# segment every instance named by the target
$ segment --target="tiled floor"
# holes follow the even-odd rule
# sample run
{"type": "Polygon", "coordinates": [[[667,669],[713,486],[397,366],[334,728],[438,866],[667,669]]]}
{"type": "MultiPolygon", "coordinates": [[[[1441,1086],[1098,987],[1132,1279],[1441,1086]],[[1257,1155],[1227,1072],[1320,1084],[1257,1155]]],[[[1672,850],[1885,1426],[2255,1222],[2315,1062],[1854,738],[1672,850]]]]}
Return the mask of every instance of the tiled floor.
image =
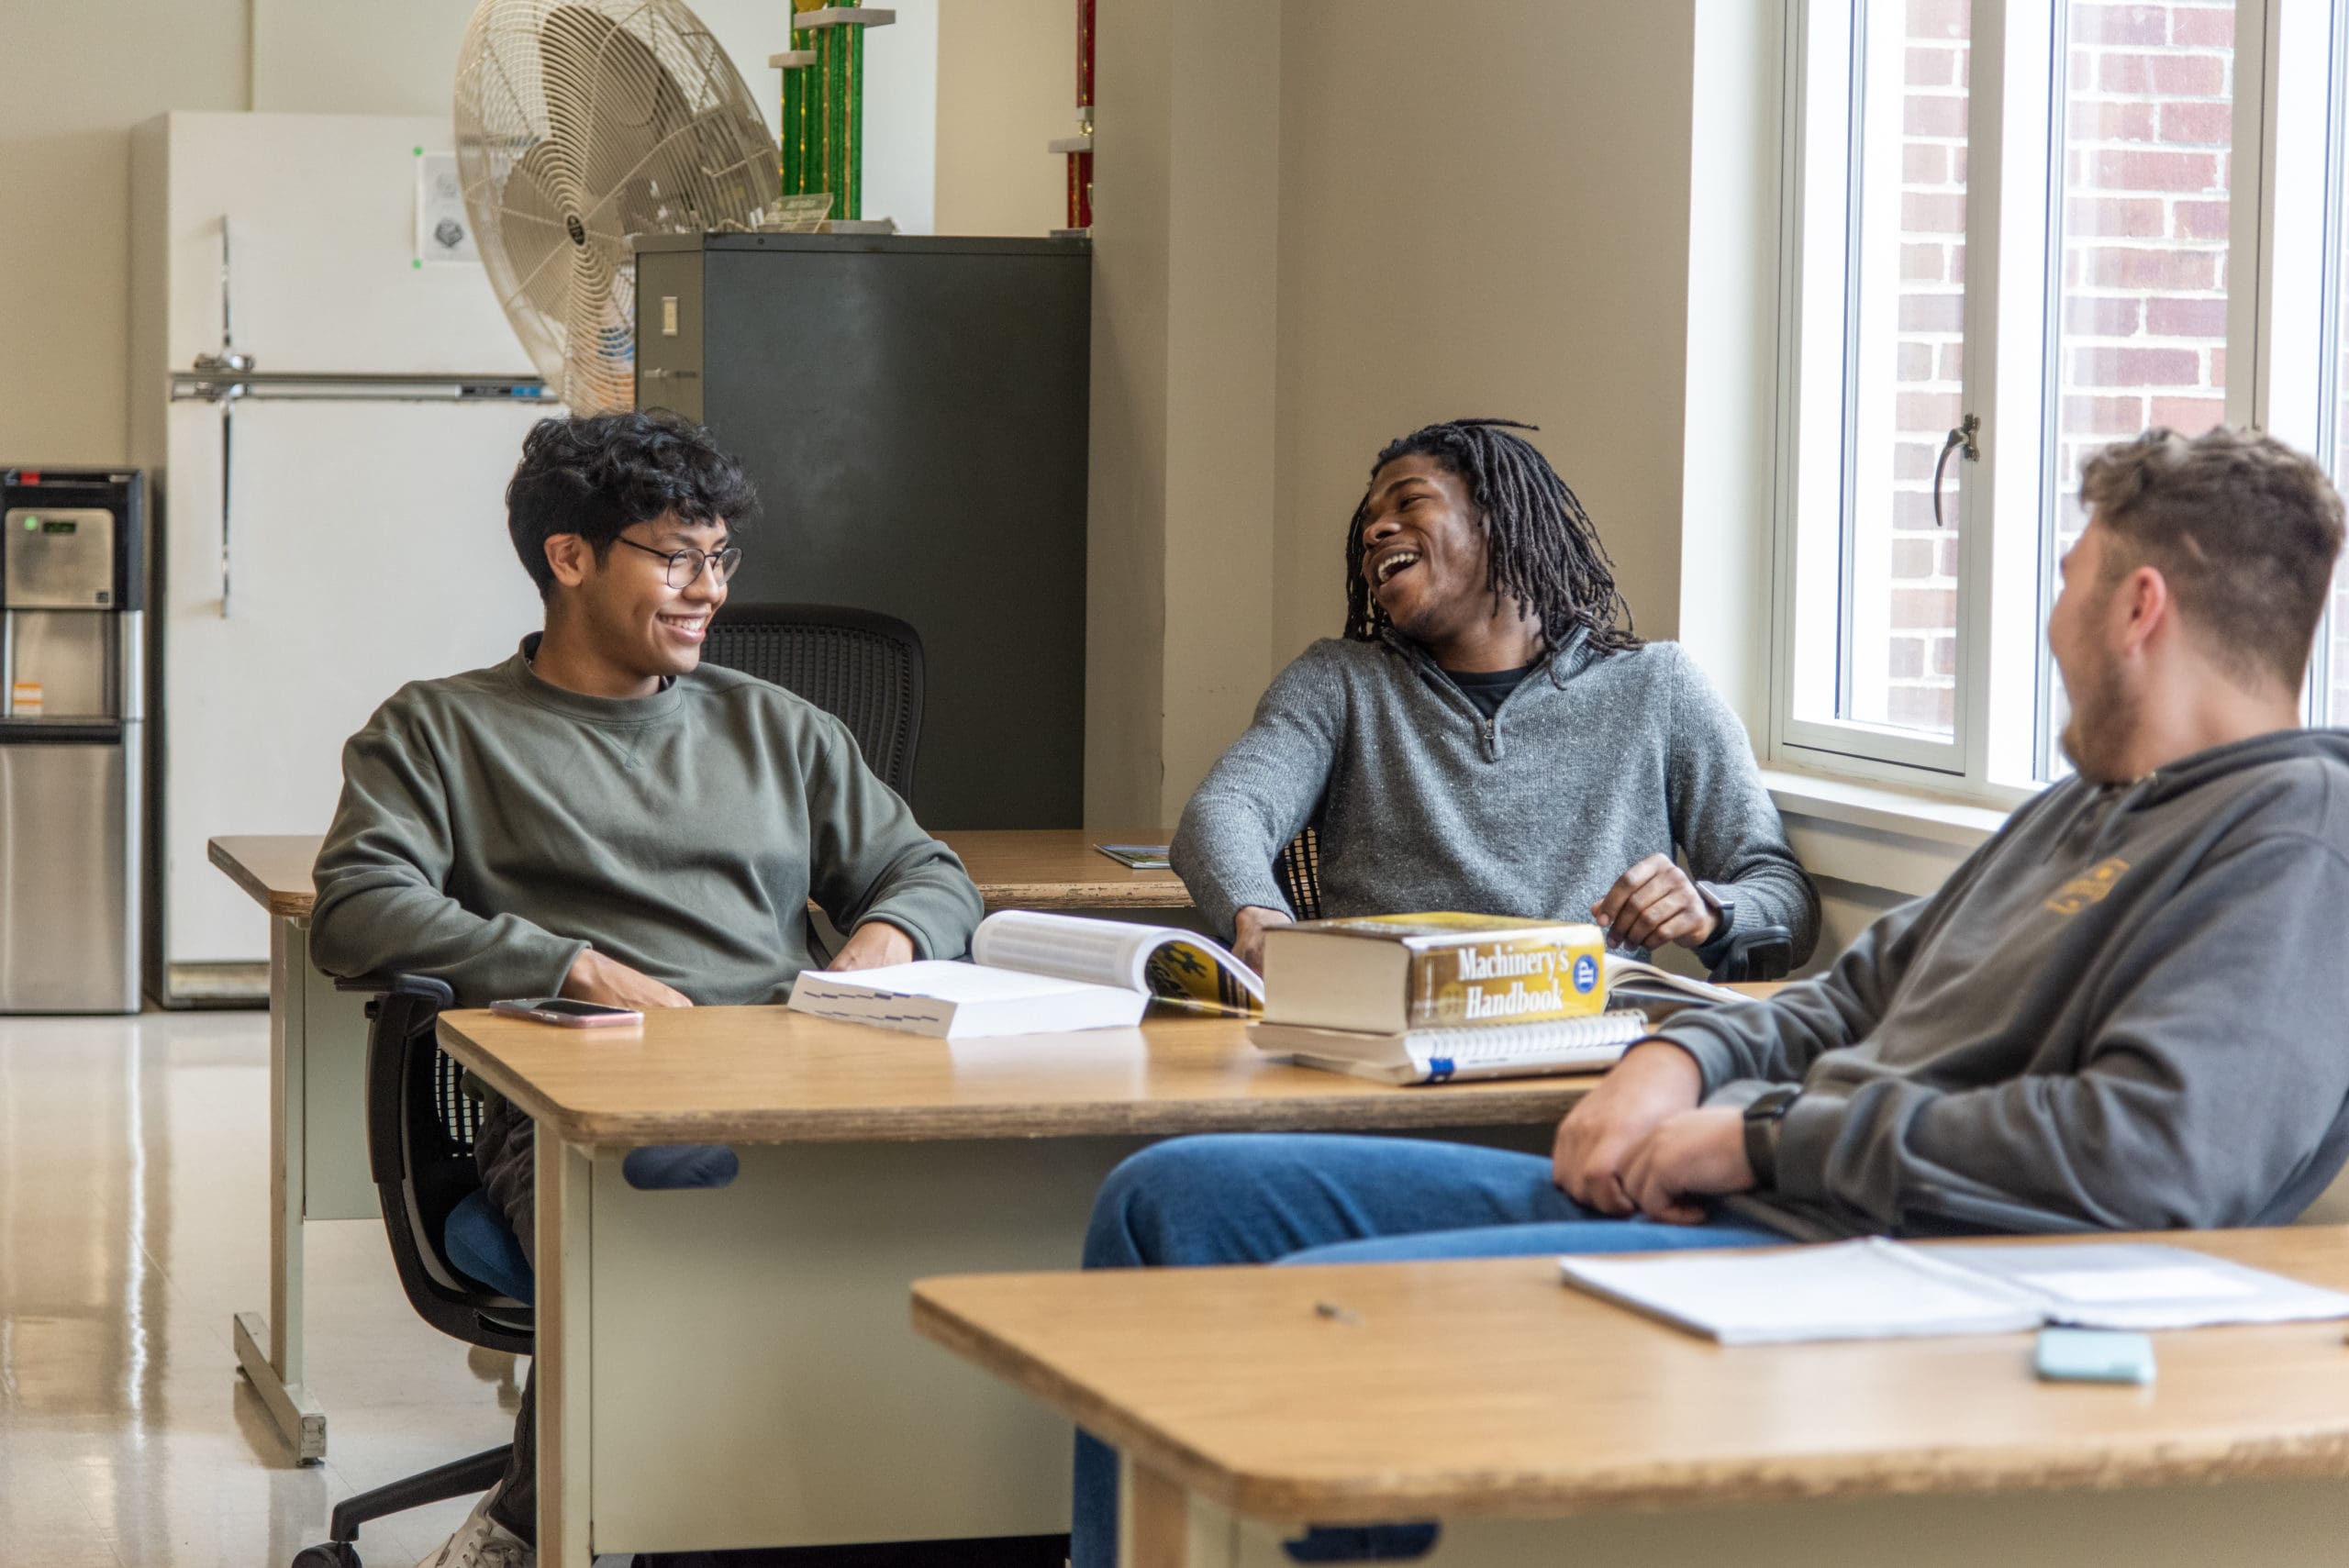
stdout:
{"type": "MultiPolygon", "coordinates": [[[[354,1492],[507,1440],[517,1390],[514,1359],[475,1351],[428,1329],[405,1305],[380,1227],[372,1222],[317,1223],[307,1228],[310,1384],[329,1416],[328,1456],[324,1465],[295,1466],[236,1367],[228,1333],[233,1311],[267,1309],[267,1027],[262,1013],[212,1013],[106,1019],[0,1019],[0,1568],[283,1568],[300,1547],[323,1540],[331,1504],[354,1492]]],[[[469,1505],[459,1501],[367,1527],[359,1542],[370,1568],[407,1568],[447,1534],[469,1505]]]]}

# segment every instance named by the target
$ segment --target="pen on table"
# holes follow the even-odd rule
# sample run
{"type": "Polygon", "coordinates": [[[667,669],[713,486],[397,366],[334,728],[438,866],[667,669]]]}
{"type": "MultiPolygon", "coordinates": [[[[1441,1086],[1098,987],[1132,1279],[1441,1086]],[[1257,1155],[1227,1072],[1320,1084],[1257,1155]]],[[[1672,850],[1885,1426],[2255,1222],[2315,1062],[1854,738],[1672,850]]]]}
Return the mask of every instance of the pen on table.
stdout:
{"type": "Polygon", "coordinates": [[[1359,1324],[1364,1321],[1361,1315],[1347,1307],[1327,1301],[1317,1301],[1314,1306],[1316,1316],[1351,1324],[1359,1324]]]}

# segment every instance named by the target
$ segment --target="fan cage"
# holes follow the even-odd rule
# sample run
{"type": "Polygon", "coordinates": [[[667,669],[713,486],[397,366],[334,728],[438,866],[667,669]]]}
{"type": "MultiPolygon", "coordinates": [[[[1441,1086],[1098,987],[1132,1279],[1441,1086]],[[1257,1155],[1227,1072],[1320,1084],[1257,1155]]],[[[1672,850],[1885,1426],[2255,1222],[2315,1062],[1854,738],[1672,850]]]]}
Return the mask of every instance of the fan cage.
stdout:
{"type": "Polygon", "coordinates": [[[634,239],[645,234],[751,230],[769,219],[779,199],[778,150],[754,99],[721,46],[681,0],[484,0],[473,17],[461,51],[454,106],[457,155],[466,205],[490,280],[525,349],[566,406],[578,414],[622,410],[634,405],[634,239]]]}

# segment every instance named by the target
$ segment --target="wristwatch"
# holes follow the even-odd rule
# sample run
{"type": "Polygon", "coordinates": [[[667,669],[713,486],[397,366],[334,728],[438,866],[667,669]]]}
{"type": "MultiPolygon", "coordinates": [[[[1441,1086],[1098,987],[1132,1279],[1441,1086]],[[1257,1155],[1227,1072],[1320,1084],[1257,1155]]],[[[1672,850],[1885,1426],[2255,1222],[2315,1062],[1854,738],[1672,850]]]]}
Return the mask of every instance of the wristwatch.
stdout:
{"type": "Polygon", "coordinates": [[[1798,1087],[1780,1086],[1766,1092],[1747,1105],[1743,1112],[1743,1137],[1745,1152],[1758,1186],[1769,1189],[1776,1185],[1776,1152],[1780,1124],[1802,1093],[1798,1087]]]}

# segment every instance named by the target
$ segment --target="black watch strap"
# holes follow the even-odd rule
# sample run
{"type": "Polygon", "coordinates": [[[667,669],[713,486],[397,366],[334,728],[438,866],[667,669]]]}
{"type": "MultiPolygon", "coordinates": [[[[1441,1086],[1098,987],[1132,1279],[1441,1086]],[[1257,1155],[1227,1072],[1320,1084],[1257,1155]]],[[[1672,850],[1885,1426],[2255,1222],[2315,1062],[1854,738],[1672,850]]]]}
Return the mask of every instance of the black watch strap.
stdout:
{"type": "Polygon", "coordinates": [[[1780,1124],[1801,1093],[1798,1087],[1783,1086],[1769,1090],[1749,1104],[1743,1111],[1743,1138],[1746,1155],[1759,1188],[1774,1188],[1776,1184],[1776,1164],[1777,1139],[1780,1124]]]}

